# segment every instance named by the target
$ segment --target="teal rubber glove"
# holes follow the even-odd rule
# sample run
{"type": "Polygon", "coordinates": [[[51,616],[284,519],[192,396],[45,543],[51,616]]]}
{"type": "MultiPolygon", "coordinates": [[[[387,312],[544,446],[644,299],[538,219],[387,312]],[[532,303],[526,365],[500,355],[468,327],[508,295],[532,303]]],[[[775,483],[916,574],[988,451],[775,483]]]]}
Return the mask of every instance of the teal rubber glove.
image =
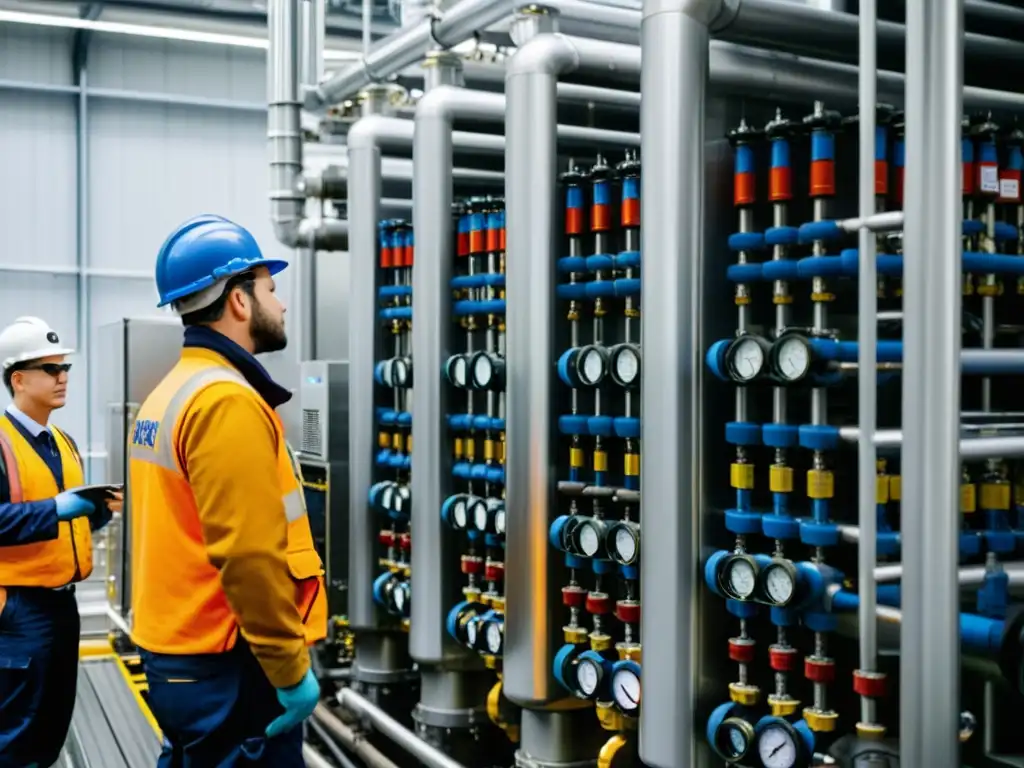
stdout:
{"type": "Polygon", "coordinates": [[[321,692],[320,685],[313,673],[310,669],[300,683],[292,687],[277,690],[278,701],[285,710],[283,714],[270,723],[266,730],[266,737],[272,738],[287,732],[299,725],[311,715],[319,701],[321,692]]]}
{"type": "Polygon", "coordinates": [[[65,491],[54,498],[56,505],[58,519],[63,522],[72,520],[79,517],[91,515],[96,511],[96,507],[91,501],[71,492],[65,491]]]}

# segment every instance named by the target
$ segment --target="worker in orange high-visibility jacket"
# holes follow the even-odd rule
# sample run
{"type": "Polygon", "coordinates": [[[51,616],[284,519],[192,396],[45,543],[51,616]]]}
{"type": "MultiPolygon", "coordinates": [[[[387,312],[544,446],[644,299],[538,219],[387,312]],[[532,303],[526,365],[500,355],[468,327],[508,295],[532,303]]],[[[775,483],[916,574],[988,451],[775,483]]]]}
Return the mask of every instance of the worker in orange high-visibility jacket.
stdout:
{"type": "Polygon", "coordinates": [[[288,264],[264,257],[252,235],[240,226],[217,216],[200,216],[177,227],[156,256],[156,281],[162,306],[171,305],[185,325],[184,348],[177,364],[140,407],[129,441],[129,514],[132,538],[132,639],[140,648],[149,688],[148,703],[166,738],[159,767],[260,765],[281,768],[303,765],[301,724],[319,701],[320,687],[310,668],[309,646],[326,636],[327,612],[322,563],[314,547],[297,469],[275,409],[290,399],[290,392],[274,382],[254,355],[285,348],[284,307],[275,294],[274,275],[288,264]]]}
{"type": "Polygon", "coordinates": [[[110,511],[120,511],[120,494],[99,512],[92,502],[70,491],[84,484],[81,456],[73,439],[49,423],[51,413],[65,405],[70,365],[64,358],[73,352],[42,319],[22,316],[0,332],[0,371],[12,402],[0,418],[0,767],[49,766],[56,762],[69,729],[76,692],[80,622],[74,592],[76,583],[88,577],[92,570],[92,532],[110,520],[110,511]]]}

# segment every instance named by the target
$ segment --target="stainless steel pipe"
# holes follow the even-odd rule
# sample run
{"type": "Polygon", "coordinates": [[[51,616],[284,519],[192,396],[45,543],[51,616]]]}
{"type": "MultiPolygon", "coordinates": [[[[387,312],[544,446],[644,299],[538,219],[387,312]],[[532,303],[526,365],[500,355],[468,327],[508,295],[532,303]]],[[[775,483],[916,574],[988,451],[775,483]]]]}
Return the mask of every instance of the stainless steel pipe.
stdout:
{"type": "Polygon", "coordinates": [[[507,264],[508,295],[506,348],[508,361],[507,411],[518,415],[507,423],[506,506],[510,523],[506,539],[506,560],[516,565],[506,573],[505,695],[522,707],[540,707],[565,696],[551,671],[554,648],[559,641],[561,623],[555,614],[556,577],[546,539],[555,492],[552,420],[554,340],[554,264],[557,256],[556,195],[552,181],[557,175],[557,81],[559,76],[582,69],[593,73],[615,71],[621,76],[639,78],[639,50],[633,47],[573,39],[559,34],[540,34],[518,49],[507,67],[506,158],[507,264]]]}
{"type": "Polygon", "coordinates": [[[333,768],[332,763],[326,759],[323,755],[307,743],[303,743],[302,748],[302,757],[308,768],[333,768]]]}
{"type": "Polygon", "coordinates": [[[399,768],[396,764],[381,753],[363,734],[359,733],[343,722],[323,704],[318,704],[311,718],[327,731],[330,736],[339,742],[369,768],[399,768]]]}
{"type": "Polygon", "coordinates": [[[904,567],[900,691],[900,760],[904,765],[954,768],[960,764],[958,738],[960,679],[959,588],[956,578],[960,523],[960,395],[962,200],[960,156],[963,66],[963,0],[907,0],[906,196],[904,245],[906,253],[929,254],[929,259],[907,259],[904,272],[904,365],[919,376],[903,378],[902,414],[904,419],[902,553],[904,567]]]}
{"type": "Polygon", "coordinates": [[[644,556],[641,561],[641,603],[659,608],[643,612],[640,625],[645,668],[657,670],[667,665],[674,673],[644,675],[639,744],[639,759],[653,768],[676,768],[695,764],[694,712],[696,687],[694,614],[699,583],[699,522],[702,496],[700,412],[704,345],[701,335],[703,308],[705,153],[705,109],[709,70],[709,29],[724,6],[714,0],[645,0],[641,32],[643,53],[641,124],[643,168],[642,193],[644,204],[641,248],[646,260],[641,274],[644,316],[658,321],[641,323],[641,347],[659,353],[646,355],[641,387],[641,412],[645,417],[640,476],[641,498],[657,500],[642,507],[644,556]]]}
{"type": "MultiPolygon", "coordinates": [[[[1024,436],[1018,434],[1002,436],[980,437],[964,437],[962,433],[958,444],[959,456],[962,461],[976,461],[992,458],[1024,458],[1024,436]]],[[[904,430],[895,429],[877,430],[875,442],[878,449],[889,450],[901,449],[906,453],[905,434],[904,430]]],[[[859,439],[859,427],[842,427],[839,431],[840,439],[849,443],[856,443],[859,439]]],[[[970,430],[969,432],[1000,431],[999,424],[970,430]]],[[[1020,425],[1011,425],[1013,433],[1020,431],[1020,425]]]]}
{"type": "Polygon", "coordinates": [[[432,746],[404,727],[381,709],[362,696],[356,693],[350,688],[343,688],[338,695],[338,700],[341,705],[367,721],[379,733],[390,740],[427,768],[465,768],[462,764],[452,759],[438,749],[432,746]]]}

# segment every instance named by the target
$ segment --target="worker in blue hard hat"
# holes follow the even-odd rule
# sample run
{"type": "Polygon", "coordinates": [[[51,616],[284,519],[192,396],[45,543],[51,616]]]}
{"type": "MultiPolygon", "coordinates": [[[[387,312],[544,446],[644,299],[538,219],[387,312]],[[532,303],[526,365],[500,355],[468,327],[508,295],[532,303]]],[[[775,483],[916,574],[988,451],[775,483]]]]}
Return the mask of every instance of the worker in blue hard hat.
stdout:
{"type": "Polygon", "coordinates": [[[140,650],[148,682],[150,707],[166,739],[159,767],[260,765],[284,768],[303,765],[301,725],[319,701],[320,687],[311,669],[308,646],[326,637],[327,609],[322,564],[313,543],[296,464],[286,444],[282,422],[275,409],[290,399],[290,393],[273,380],[254,355],[285,348],[284,306],[275,294],[274,276],[288,265],[284,261],[265,257],[247,229],[218,216],[201,216],[179,225],[162,246],[156,259],[156,280],[161,306],[171,305],[186,327],[180,360],[140,407],[129,441],[129,488],[132,547],[132,638],[140,650]]]}
{"type": "Polygon", "coordinates": [[[52,765],[58,758],[69,729],[76,693],[80,624],[74,584],[89,577],[93,567],[91,531],[101,528],[120,507],[119,493],[100,511],[94,502],[73,492],[85,483],[79,448],[68,434],[49,423],[52,412],[65,406],[70,366],[65,357],[73,352],[46,322],[36,317],[20,317],[0,332],[0,366],[3,382],[13,401],[0,416],[0,768],[52,765]]]}

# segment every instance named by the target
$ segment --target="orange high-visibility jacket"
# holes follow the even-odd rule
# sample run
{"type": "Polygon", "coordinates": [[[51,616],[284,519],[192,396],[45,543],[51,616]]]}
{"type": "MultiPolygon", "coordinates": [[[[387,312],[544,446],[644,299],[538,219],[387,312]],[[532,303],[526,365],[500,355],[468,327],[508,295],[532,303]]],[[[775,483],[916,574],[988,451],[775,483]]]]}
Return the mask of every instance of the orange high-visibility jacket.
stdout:
{"type": "Polygon", "coordinates": [[[209,654],[231,650],[240,630],[274,687],[297,685],[309,668],[307,645],[326,637],[327,607],[322,563],[314,547],[297,466],[287,446],[280,417],[224,357],[207,349],[185,348],[178,363],[142,405],[129,438],[129,479],[132,568],[132,640],[150,652],[173,654],[209,654]]]}
{"type": "MultiPolygon", "coordinates": [[[[87,516],[58,524],[58,538],[50,541],[0,548],[0,587],[25,586],[56,588],[88,578],[93,569],[90,521],[87,516]]],[[[50,500],[61,492],[51,470],[28,441],[8,418],[0,417],[0,459],[6,464],[10,487],[10,503],[50,500]]],[[[71,440],[57,428],[51,427],[61,459],[65,489],[72,489],[84,485],[84,476],[80,458],[71,440]]]]}

